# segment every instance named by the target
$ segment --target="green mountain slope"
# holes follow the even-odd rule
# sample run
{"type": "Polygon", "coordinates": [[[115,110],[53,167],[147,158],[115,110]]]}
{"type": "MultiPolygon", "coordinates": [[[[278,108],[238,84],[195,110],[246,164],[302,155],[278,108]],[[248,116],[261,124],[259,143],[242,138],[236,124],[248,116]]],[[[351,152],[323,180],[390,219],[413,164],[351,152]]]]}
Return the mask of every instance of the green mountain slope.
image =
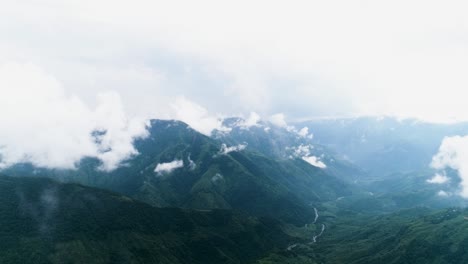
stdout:
{"type": "Polygon", "coordinates": [[[359,217],[359,215],[342,215],[337,218],[337,222],[330,226],[315,249],[321,253],[320,259],[322,263],[357,263],[361,264],[370,263],[392,263],[397,264],[422,263],[435,264],[444,263],[449,264],[468,263],[468,253],[466,249],[468,245],[468,235],[466,231],[468,227],[468,211],[457,208],[446,209],[439,211],[432,211],[428,209],[420,208],[403,211],[389,215],[384,215],[373,217],[359,217]]]}
{"type": "Polygon", "coordinates": [[[15,178],[0,176],[0,263],[188,263],[251,263],[273,251],[283,251],[292,237],[286,234],[279,222],[264,218],[245,217],[232,211],[216,210],[205,212],[155,208],[121,195],[97,189],[74,184],[60,184],[51,180],[38,178],[15,178]]]}
{"type": "Polygon", "coordinates": [[[149,128],[150,136],[134,143],[140,154],[127,161],[118,169],[109,173],[98,170],[99,162],[92,159],[84,159],[76,170],[55,170],[35,168],[28,164],[17,165],[4,171],[10,175],[44,176],[69,182],[75,182],[108,189],[133,197],[158,207],[177,207],[197,209],[238,209],[257,216],[273,217],[299,225],[310,223],[314,216],[313,204],[335,199],[351,193],[347,185],[333,176],[301,160],[279,160],[246,150],[222,153],[222,142],[207,137],[195,131],[182,122],[174,121],[152,120],[149,128]],[[181,167],[168,172],[154,172],[158,165],[174,161],[180,162],[181,167]]]}

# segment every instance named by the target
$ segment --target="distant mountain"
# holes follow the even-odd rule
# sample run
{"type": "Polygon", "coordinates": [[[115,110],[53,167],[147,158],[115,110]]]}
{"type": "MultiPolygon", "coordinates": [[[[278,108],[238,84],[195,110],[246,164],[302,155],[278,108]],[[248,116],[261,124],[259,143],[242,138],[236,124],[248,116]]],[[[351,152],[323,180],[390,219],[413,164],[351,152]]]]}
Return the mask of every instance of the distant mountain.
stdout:
{"type": "Polygon", "coordinates": [[[375,118],[367,118],[311,121],[282,127],[276,126],[266,121],[259,121],[255,125],[245,126],[246,120],[239,118],[226,118],[223,125],[229,128],[231,132],[215,131],[214,136],[220,140],[232,144],[245,144],[247,150],[255,151],[280,160],[299,160],[307,155],[316,157],[327,166],[322,171],[345,181],[353,188],[353,195],[339,198],[335,205],[344,210],[349,209],[369,213],[386,213],[418,206],[427,206],[433,208],[441,208],[449,206],[466,206],[466,201],[457,195],[452,195],[459,191],[459,179],[453,171],[449,182],[445,184],[432,184],[427,181],[436,173],[428,167],[432,157],[436,152],[444,136],[463,132],[466,126],[468,133],[468,125],[461,124],[453,125],[428,124],[410,120],[401,121],[390,118],[379,119],[375,118]],[[345,153],[351,152],[367,161],[358,164],[365,169],[360,169],[355,161],[345,153]],[[399,151],[407,145],[412,145],[412,151],[399,151]],[[381,152],[385,144],[396,146],[381,152]],[[368,136],[362,137],[362,132],[368,136]],[[433,138],[428,140],[420,138],[433,138]]]}
{"type": "Polygon", "coordinates": [[[228,118],[224,120],[223,125],[231,130],[230,132],[218,131],[213,131],[213,137],[221,141],[232,145],[241,144],[246,144],[248,150],[258,152],[268,157],[280,160],[306,160],[314,166],[324,168],[326,173],[336,177],[348,183],[355,183],[367,178],[366,173],[357,166],[344,159],[340,158],[340,154],[335,152],[333,149],[320,144],[305,126],[300,127],[286,126],[280,127],[265,121],[259,121],[256,125],[247,126],[243,125],[246,121],[241,118],[228,118]]]}
{"type": "Polygon", "coordinates": [[[233,145],[220,139],[215,139],[202,135],[182,122],[174,121],[152,120],[149,129],[149,136],[134,143],[140,154],[125,162],[122,167],[109,173],[98,170],[99,162],[94,159],[84,159],[79,165],[77,170],[55,170],[35,168],[27,164],[20,164],[3,171],[10,175],[44,176],[69,182],[76,182],[108,189],[133,197],[158,207],[177,207],[197,209],[238,209],[257,216],[273,217],[300,225],[311,222],[315,214],[313,208],[314,204],[335,199],[339,197],[351,194],[351,189],[342,181],[331,175],[327,171],[313,166],[301,159],[277,159],[233,145]]]}
{"type": "Polygon", "coordinates": [[[0,176],[0,263],[124,263],[166,263],[170,264],[185,263],[252,263],[274,252],[281,253],[294,238],[284,232],[284,227],[277,221],[272,219],[247,217],[227,210],[197,211],[155,208],[119,194],[74,184],[60,184],[52,180],[39,178],[25,178],[0,176]]]}
{"type": "MultiPolygon", "coordinates": [[[[351,210],[357,212],[371,214],[377,214],[393,212],[404,209],[408,209],[418,207],[424,207],[436,209],[451,207],[467,207],[468,201],[457,194],[459,191],[459,182],[452,180],[446,183],[440,184],[434,184],[427,181],[434,175],[431,170],[417,172],[407,173],[395,173],[383,179],[377,179],[362,186],[362,190],[367,190],[355,195],[341,198],[336,202],[336,206],[343,210],[351,210]]],[[[454,179],[457,177],[450,177],[454,179]]]]}
{"type": "Polygon", "coordinates": [[[388,117],[381,118],[363,117],[348,119],[328,119],[299,122],[294,125],[301,127],[307,127],[309,131],[313,133],[315,142],[336,151],[342,159],[346,159],[369,172],[372,176],[381,177],[395,173],[417,171],[427,169],[433,156],[437,153],[439,147],[444,137],[449,136],[468,134],[468,123],[446,124],[433,124],[411,119],[400,120],[388,117]]]}

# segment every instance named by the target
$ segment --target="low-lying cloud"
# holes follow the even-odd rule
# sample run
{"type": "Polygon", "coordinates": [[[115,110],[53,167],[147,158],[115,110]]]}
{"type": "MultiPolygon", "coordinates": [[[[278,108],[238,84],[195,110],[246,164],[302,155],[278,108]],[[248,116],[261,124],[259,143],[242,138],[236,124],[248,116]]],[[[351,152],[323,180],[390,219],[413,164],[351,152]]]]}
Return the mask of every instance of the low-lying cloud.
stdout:
{"type": "Polygon", "coordinates": [[[147,132],[144,120],[136,118],[129,118],[124,112],[120,96],[113,92],[101,93],[97,95],[96,106],[92,107],[73,94],[67,94],[58,80],[35,65],[27,64],[8,63],[0,66],[0,122],[2,126],[0,133],[0,168],[5,168],[16,163],[27,162],[39,167],[73,169],[80,160],[85,157],[94,157],[102,161],[101,170],[112,170],[116,168],[125,160],[138,153],[132,143],[137,138],[146,136],[147,132]]]}
{"type": "Polygon", "coordinates": [[[302,157],[303,160],[316,167],[324,169],[327,167],[318,157],[314,156],[308,156],[306,157],[302,157]]]}
{"type": "Polygon", "coordinates": [[[441,190],[436,194],[440,197],[447,197],[452,196],[452,193],[441,190]]]}
{"type": "Polygon", "coordinates": [[[312,133],[311,135],[309,135],[309,131],[308,127],[304,127],[298,131],[297,134],[302,137],[308,137],[312,139],[313,137],[312,133]]]}
{"type": "Polygon", "coordinates": [[[300,158],[313,166],[323,169],[327,168],[326,164],[322,161],[321,162],[320,157],[319,157],[312,155],[311,156],[311,151],[314,147],[311,145],[306,145],[302,144],[297,147],[293,147],[288,149],[292,151],[292,152],[289,158],[300,158]]]}
{"type": "Polygon", "coordinates": [[[289,132],[297,134],[297,136],[304,138],[313,139],[313,134],[309,133],[309,129],[308,127],[304,127],[298,130],[295,126],[289,125],[286,121],[286,117],[284,113],[276,113],[278,114],[271,115],[268,119],[269,123],[274,126],[285,129],[289,132]]]}
{"type": "Polygon", "coordinates": [[[442,142],[438,152],[433,158],[431,163],[431,167],[435,169],[443,171],[448,168],[456,170],[461,180],[460,183],[461,190],[459,194],[464,198],[468,198],[468,136],[454,136],[444,138],[442,142]]]}
{"type": "Polygon", "coordinates": [[[443,174],[436,173],[433,178],[432,178],[426,181],[429,183],[434,184],[442,184],[446,183],[450,181],[450,178],[443,174]]]}
{"type": "Polygon", "coordinates": [[[208,136],[210,136],[212,131],[215,130],[227,132],[231,130],[222,125],[223,118],[219,116],[212,115],[203,107],[189,100],[184,97],[178,97],[172,105],[173,115],[177,120],[180,120],[186,123],[199,132],[208,136]]]}
{"type": "Polygon", "coordinates": [[[191,159],[191,155],[189,153],[187,160],[188,158],[188,168],[191,170],[195,170],[197,166],[195,162],[191,159]]]}
{"type": "Polygon", "coordinates": [[[259,115],[255,112],[251,112],[249,116],[245,119],[243,119],[235,125],[243,129],[247,129],[254,126],[258,126],[261,119],[260,115],[259,115]]]}
{"type": "Polygon", "coordinates": [[[225,144],[222,144],[220,149],[216,156],[225,155],[226,155],[232,152],[236,152],[244,150],[247,146],[247,144],[241,144],[234,146],[229,147],[225,144]]]}
{"type": "Polygon", "coordinates": [[[220,183],[219,182],[224,180],[224,176],[222,174],[218,173],[217,173],[211,178],[211,182],[214,184],[220,183]]]}
{"type": "Polygon", "coordinates": [[[288,125],[285,119],[285,115],[282,113],[276,113],[278,114],[271,115],[268,120],[270,123],[278,127],[287,128],[288,126],[288,125]]]}
{"type": "Polygon", "coordinates": [[[167,174],[171,173],[172,172],[177,169],[182,168],[184,165],[182,160],[177,160],[177,159],[170,162],[164,163],[158,163],[154,171],[160,175],[167,174]]]}
{"type": "Polygon", "coordinates": [[[55,215],[59,206],[60,201],[59,201],[57,193],[57,189],[54,185],[41,190],[39,199],[31,199],[31,197],[28,197],[27,192],[20,187],[16,192],[19,200],[19,204],[18,208],[23,216],[31,217],[38,225],[38,231],[43,235],[45,235],[52,231],[54,226],[56,216],[55,215]]]}

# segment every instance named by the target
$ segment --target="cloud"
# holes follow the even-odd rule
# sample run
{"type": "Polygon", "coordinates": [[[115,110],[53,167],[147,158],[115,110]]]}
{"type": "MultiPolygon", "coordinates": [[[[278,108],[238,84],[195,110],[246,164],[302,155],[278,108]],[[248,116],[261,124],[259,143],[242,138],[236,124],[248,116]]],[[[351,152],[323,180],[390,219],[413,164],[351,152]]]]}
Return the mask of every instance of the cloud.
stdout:
{"type": "Polygon", "coordinates": [[[164,174],[168,174],[175,170],[179,168],[182,168],[184,165],[182,160],[173,160],[173,161],[166,163],[158,163],[154,171],[160,175],[164,174]]]}
{"type": "Polygon", "coordinates": [[[306,145],[302,144],[297,147],[287,148],[287,150],[292,150],[293,152],[291,157],[296,157],[309,156],[311,152],[311,149],[315,148],[311,145],[306,145]]]}
{"type": "Polygon", "coordinates": [[[302,157],[303,160],[314,166],[319,168],[324,169],[327,167],[321,160],[320,162],[320,158],[313,156],[305,156],[307,157],[302,157]]]}
{"type": "Polygon", "coordinates": [[[247,129],[253,126],[258,126],[260,121],[261,121],[261,117],[256,113],[255,112],[251,112],[248,117],[247,119],[244,119],[240,121],[237,125],[239,127],[247,129]]]}
{"type": "Polygon", "coordinates": [[[244,150],[247,146],[247,144],[240,144],[235,146],[227,147],[227,145],[223,143],[221,146],[221,148],[217,154],[217,155],[214,156],[226,155],[232,152],[236,152],[244,150]]]}
{"type": "Polygon", "coordinates": [[[53,76],[45,72],[40,68],[32,64],[7,63],[0,65],[0,123],[3,127],[0,131],[0,167],[7,167],[19,162],[29,162],[40,167],[73,169],[77,163],[84,157],[95,157],[102,161],[102,170],[112,170],[119,166],[121,162],[136,154],[133,144],[135,138],[146,136],[145,121],[135,118],[129,118],[125,115],[119,95],[113,92],[101,93],[97,96],[96,108],[90,107],[75,95],[66,93],[60,82],[53,76]]]}
{"type": "Polygon", "coordinates": [[[304,127],[296,133],[298,134],[298,135],[302,137],[307,137],[311,139],[313,138],[313,134],[310,134],[309,136],[309,131],[308,127],[304,127]]]}
{"type": "Polygon", "coordinates": [[[443,197],[448,197],[452,195],[451,193],[441,190],[437,193],[438,196],[443,197]]]}
{"type": "Polygon", "coordinates": [[[222,118],[216,116],[210,115],[206,109],[199,105],[189,100],[184,97],[179,97],[172,105],[174,112],[174,118],[182,121],[186,123],[196,130],[210,137],[212,131],[215,129],[219,131],[223,131],[227,132],[230,130],[222,125],[222,118]]]}
{"type": "Polygon", "coordinates": [[[288,126],[285,120],[285,115],[282,113],[276,113],[278,114],[271,115],[268,120],[270,123],[278,127],[287,128],[288,126]]]}
{"type": "Polygon", "coordinates": [[[297,147],[287,148],[287,150],[292,150],[292,152],[289,158],[300,158],[307,162],[313,166],[323,169],[327,168],[326,164],[322,161],[321,162],[320,158],[313,155],[311,155],[311,151],[314,147],[311,145],[306,145],[302,144],[297,147]]]}
{"type": "Polygon", "coordinates": [[[458,171],[458,175],[461,180],[460,184],[461,190],[460,195],[465,198],[468,198],[468,136],[455,136],[451,137],[445,137],[442,142],[440,147],[438,153],[432,158],[431,167],[438,170],[443,170],[447,168],[450,168],[458,171]]]}
{"type": "MultiPolygon", "coordinates": [[[[290,132],[294,133],[301,137],[307,137],[307,136],[309,132],[307,127],[303,127],[301,130],[297,130],[295,126],[291,126],[287,124],[286,120],[285,115],[284,113],[276,113],[278,114],[271,115],[268,120],[271,124],[280,128],[283,128],[290,132]]],[[[309,139],[313,139],[313,135],[312,134],[308,136],[309,139]]]]}
{"type": "Polygon", "coordinates": [[[222,174],[218,173],[217,173],[211,178],[211,182],[214,184],[218,184],[217,183],[224,180],[224,176],[222,174]]]}
{"type": "Polygon", "coordinates": [[[106,131],[98,137],[99,143],[99,152],[97,156],[103,163],[103,170],[112,170],[119,166],[120,162],[129,158],[130,156],[139,154],[133,146],[133,141],[136,137],[141,138],[147,135],[145,120],[140,118],[136,118],[128,119],[121,105],[122,105],[119,94],[113,93],[104,94],[98,95],[98,106],[95,111],[96,120],[95,123],[95,127],[100,131],[106,131]]]}
{"type": "Polygon", "coordinates": [[[458,94],[468,83],[465,74],[468,68],[467,31],[466,2],[457,0],[442,4],[438,1],[360,1],[356,3],[343,0],[319,1],[238,1],[227,3],[210,0],[203,0],[190,3],[178,0],[164,2],[143,0],[128,1],[88,0],[65,3],[59,0],[41,1],[5,1],[0,12],[0,25],[9,25],[0,28],[0,61],[28,59],[53,72],[75,93],[88,103],[93,100],[95,92],[115,88],[125,99],[126,108],[135,113],[158,113],[166,110],[154,110],[155,106],[166,108],[167,102],[182,94],[215,112],[231,113],[255,111],[265,116],[282,111],[292,118],[318,116],[381,115],[413,116],[438,121],[468,118],[465,108],[465,99],[458,94]]]}
{"type": "Polygon", "coordinates": [[[60,201],[57,194],[57,188],[54,186],[47,186],[45,189],[41,190],[39,199],[31,199],[29,192],[19,187],[16,191],[19,201],[18,208],[22,214],[32,218],[38,225],[38,230],[41,234],[45,235],[49,235],[53,229],[55,221],[55,214],[59,207],[60,201]]]}
{"type": "Polygon", "coordinates": [[[448,182],[451,180],[447,176],[442,174],[436,173],[433,178],[427,180],[428,183],[435,184],[443,184],[448,182]]]}
{"type": "Polygon", "coordinates": [[[195,162],[191,159],[191,155],[189,153],[188,158],[189,164],[188,166],[190,170],[195,170],[197,166],[195,162]]]}

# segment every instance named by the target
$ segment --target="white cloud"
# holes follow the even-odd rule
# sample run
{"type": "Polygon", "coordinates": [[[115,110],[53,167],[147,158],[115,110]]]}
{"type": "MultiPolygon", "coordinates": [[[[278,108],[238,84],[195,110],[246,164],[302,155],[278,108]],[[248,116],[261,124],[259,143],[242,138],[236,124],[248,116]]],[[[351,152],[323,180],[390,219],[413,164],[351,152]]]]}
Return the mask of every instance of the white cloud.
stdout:
{"type": "Polygon", "coordinates": [[[214,129],[227,132],[230,130],[227,128],[222,126],[222,118],[216,116],[210,115],[206,109],[199,105],[189,100],[184,97],[179,97],[172,105],[174,112],[174,118],[182,121],[186,123],[199,132],[209,136],[214,129]]]}
{"type": "Polygon", "coordinates": [[[221,148],[216,156],[222,155],[226,155],[232,152],[238,152],[244,150],[247,146],[247,144],[240,144],[235,146],[227,147],[227,145],[222,143],[221,148]]]}
{"type": "Polygon", "coordinates": [[[99,141],[99,153],[97,156],[103,163],[103,170],[112,170],[119,166],[120,162],[128,158],[132,155],[138,154],[133,145],[133,141],[135,137],[143,137],[147,135],[144,119],[138,118],[128,119],[122,107],[120,96],[116,93],[98,94],[98,106],[95,111],[95,127],[101,131],[105,131],[105,133],[97,138],[99,141]]]}
{"type": "Polygon", "coordinates": [[[280,127],[285,128],[289,127],[288,126],[285,120],[285,115],[282,113],[276,113],[278,114],[271,115],[269,118],[269,122],[274,125],[280,127]]]}
{"type": "MultiPolygon", "coordinates": [[[[173,1],[71,0],[21,1],[5,0],[0,9],[0,89],[0,153],[3,167],[22,161],[30,161],[39,166],[70,168],[84,156],[97,157],[104,162],[103,169],[111,169],[136,152],[131,144],[133,138],[144,135],[144,124],[133,116],[181,119],[208,136],[213,129],[222,129],[219,115],[214,115],[193,102],[203,105],[212,112],[227,115],[254,111],[266,117],[274,113],[273,122],[288,129],[285,114],[292,120],[307,117],[324,116],[395,115],[401,117],[417,117],[432,121],[468,120],[465,97],[460,95],[468,86],[468,40],[467,2],[459,0],[449,1],[418,0],[412,1],[242,1],[173,1]],[[107,133],[100,137],[101,144],[97,145],[89,135],[94,129],[108,129],[107,133]],[[19,65],[5,66],[8,61],[18,61],[19,65]],[[107,90],[116,91],[124,100],[119,99],[107,90]],[[190,99],[177,99],[181,94],[190,99]],[[25,64],[31,62],[41,68],[25,64]]],[[[433,163],[435,167],[457,169],[462,180],[462,195],[468,198],[468,171],[464,145],[443,150],[433,163]]]]}
{"type": "Polygon", "coordinates": [[[431,163],[431,167],[439,170],[443,170],[447,168],[450,168],[458,171],[458,175],[462,181],[460,183],[461,191],[460,195],[465,198],[468,198],[468,136],[454,136],[444,138],[442,142],[438,152],[433,158],[431,163]]]}
{"type": "Polygon", "coordinates": [[[286,120],[284,113],[276,113],[278,114],[271,115],[268,120],[272,125],[282,128],[286,129],[289,132],[294,133],[301,137],[307,137],[310,139],[314,138],[312,134],[308,136],[307,136],[309,132],[307,127],[303,127],[301,130],[297,130],[295,126],[291,126],[287,124],[286,120]]]}
{"type": "Polygon", "coordinates": [[[197,166],[195,162],[191,159],[191,155],[189,154],[188,158],[189,164],[189,166],[188,166],[190,170],[195,170],[197,166]]]}
{"type": "Polygon", "coordinates": [[[308,127],[303,127],[302,129],[298,131],[298,135],[302,137],[307,137],[309,134],[308,127]]]}
{"type": "Polygon", "coordinates": [[[450,180],[447,176],[442,174],[436,173],[433,178],[427,180],[428,183],[435,184],[442,184],[446,183],[450,180]]]}
{"type": "Polygon", "coordinates": [[[311,152],[311,149],[313,149],[313,146],[311,145],[307,145],[301,144],[301,145],[297,147],[287,148],[287,150],[290,149],[293,151],[292,156],[295,157],[309,156],[311,152]]]}
{"type": "Polygon", "coordinates": [[[320,159],[320,158],[313,156],[305,156],[307,157],[302,157],[303,160],[316,167],[324,169],[327,167],[320,159]]]}
{"type": "Polygon", "coordinates": [[[182,94],[218,112],[253,111],[266,115],[282,111],[292,118],[298,117],[324,115],[388,114],[402,116],[412,116],[439,121],[468,118],[465,108],[465,100],[458,92],[468,86],[466,74],[468,67],[468,47],[466,38],[468,21],[465,11],[468,7],[466,1],[457,0],[446,2],[428,0],[402,1],[362,1],[354,2],[342,0],[320,1],[247,1],[224,2],[208,0],[190,2],[177,0],[171,1],[123,0],[69,1],[52,0],[42,1],[21,1],[5,0],[0,11],[0,61],[29,59],[54,72],[75,94],[92,101],[97,90],[115,88],[126,100],[126,108],[141,112],[154,112],[154,105],[162,106],[176,96],[182,94]],[[164,77],[162,89],[153,77],[159,74],[164,77]]]}
{"type": "Polygon", "coordinates": [[[441,190],[437,193],[438,196],[443,197],[448,197],[452,195],[451,193],[441,190]]]}
{"type": "Polygon", "coordinates": [[[176,160],[166,163],[158,163],[154,171],[160,175],[164,174],[168,174],[175,170],[179,168],[182,168],[184,165],[182,160],[176,160]]]}
{"type": "Polygon", "coordinates": [[[261,121],[261,117],[256,113],[255,112],[251,112],[248,118],[239,122],[237,125],[238,126],[242,128],[246,128],[246,129],[253,126],[258,126],[260,121],[261,121]]]}
{"type": "Polygon", "coordinates": [[[297,158],[299,157],[310,164],[316,167],[318,167],[324,169],[327,167],[325,163],[319,159],[321,158],[311,155],[311,151],[314,147],[311,145],[305,145],[301,144],[301,145],[297,147],[287,148],[287,150],[291,150],[293,151],[289,158],[297,158]]]}
{"type": "Polygon", "coordinates": [[[75,95],[66,93],[60,82],[53,76],[45,72],[40,68],[32,64],[7,63],[0,65],[0,123],[2,127],[0,131],[0,167],[6,167],[19,162],[30,162],[39,167],[68,168],[74,168],[76,163],[84,157],[95,157],[103,161],[102,170],[112,170],[119,166],[122,161],[137,153],[133,146],[133,139],[146,136],[145,121],[135,118],[129,118],[125,115],[119,95],[113,92],[101,93],[97,96],[96,108],[92,108],[75,95]],[[98,137],[91,136],[94,131],[102,131],[98,137]]]}

